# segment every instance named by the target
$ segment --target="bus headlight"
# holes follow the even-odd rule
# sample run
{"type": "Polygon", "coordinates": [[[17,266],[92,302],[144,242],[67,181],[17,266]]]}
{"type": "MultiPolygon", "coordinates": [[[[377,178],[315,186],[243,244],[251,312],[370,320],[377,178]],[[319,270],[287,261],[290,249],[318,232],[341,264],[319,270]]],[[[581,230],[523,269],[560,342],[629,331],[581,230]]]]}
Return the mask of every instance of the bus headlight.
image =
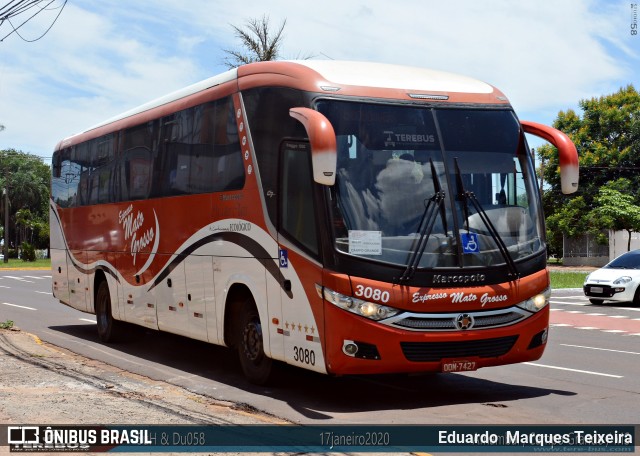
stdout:
{"type": "MultiPolygon", "coordinates": [[[[334,305],[355,314],[377,321],[385,319],[398,314],[401,310],[379,304],[366,301],[339,293],[324,287],[321,295],[325,300],[334,305]]],[[[320,295],[320,287],[316,284],[316,286],[320,295]]]]}
{"type": "Polygon", "coordinates": [[[552,289],[548,288],[541,293],[530,298],[517,305],[521,308],[534,313],[539,311],[549,304],[549,300],[551,295],[551,290],[552,289]]]}

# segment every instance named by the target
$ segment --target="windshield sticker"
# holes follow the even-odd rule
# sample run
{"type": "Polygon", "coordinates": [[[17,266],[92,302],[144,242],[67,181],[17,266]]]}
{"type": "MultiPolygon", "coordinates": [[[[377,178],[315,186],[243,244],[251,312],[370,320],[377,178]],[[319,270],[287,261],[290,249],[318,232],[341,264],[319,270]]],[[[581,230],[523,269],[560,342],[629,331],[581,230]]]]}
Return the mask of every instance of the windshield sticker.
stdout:
{"type": "Polygon", "coordinates": [[[394,130],[387,130],[383,131],[384,137],[384,149],[407,149],[411,150],[422,149],[429,149],[437,146],[435,134],[421,133],[416,133],[410,129],[403,129],[408,131],[398,131],[399,127],[394,130]]]}
{"type": "Polygon", "coordinates": [[[350,230],[348,234],[349,240],[349,253],[356,255],[382,255],[382,242],[381,231],[350,230]]]}
{"type": "Polygon", "coordinates": [[[461,233],[461,238],[463,249],[463,254],[476,254],[480,252],[478,236],[476,233],[461,233]]]}

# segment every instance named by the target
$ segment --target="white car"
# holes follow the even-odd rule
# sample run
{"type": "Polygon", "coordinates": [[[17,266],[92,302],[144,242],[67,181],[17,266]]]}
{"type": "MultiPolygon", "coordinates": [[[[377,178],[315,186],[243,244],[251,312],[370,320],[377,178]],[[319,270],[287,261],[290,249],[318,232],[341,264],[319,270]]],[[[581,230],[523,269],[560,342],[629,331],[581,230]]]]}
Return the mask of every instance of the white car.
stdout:
{"type": "Polygon", "coordinates": [[[635,250],[626,253],[618,257],[600,269],[593,272],[586,277],[583,287],[584,294],[588,297],[591,303],[596,304],[600,304],[604,301],[631,302],[636,306],[640,306],[640,250],[635,250]]]}

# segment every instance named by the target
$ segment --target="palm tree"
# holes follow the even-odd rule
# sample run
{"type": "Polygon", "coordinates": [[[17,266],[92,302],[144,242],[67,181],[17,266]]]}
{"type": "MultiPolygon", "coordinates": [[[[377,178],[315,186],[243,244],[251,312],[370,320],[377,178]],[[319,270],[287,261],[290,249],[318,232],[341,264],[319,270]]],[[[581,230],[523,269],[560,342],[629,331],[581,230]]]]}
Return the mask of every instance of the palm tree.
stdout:
{"type": "Polygon", "coordinates": [[[235,31],[235,35],[242,42],[243,51],[228,50],[224,50],[229,56],[225,58],[224,64],[229,68],[234,68],[244,64],[262,61],[269,61],[278,59],[283,37],[283,33],[286,22],[286,18],[282,23],[280,27],[274,35],[269,28],[269,16],[263,15],[261,19],[248,19],[245,24],[247,29],[245,29],[232,25],[235,31]]]}

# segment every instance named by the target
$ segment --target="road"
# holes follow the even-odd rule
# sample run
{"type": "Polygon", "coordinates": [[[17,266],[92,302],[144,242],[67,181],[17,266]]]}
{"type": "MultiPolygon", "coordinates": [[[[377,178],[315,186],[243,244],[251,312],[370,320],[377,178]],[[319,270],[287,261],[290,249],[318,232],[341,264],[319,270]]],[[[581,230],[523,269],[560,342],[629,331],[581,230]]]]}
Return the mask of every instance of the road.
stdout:
{"type": "Polygon", "coordinates": [[[51,295],[51,274],[47,271],[0,271],[0,323],[10,319],[20,328],[46,341],[80,354],[156,380],[161,380],[216,399],[240,403],[296,423],[319,424],[632,424],[640,423],[640,308],[629,305],[591,305],[578,290],[555,290],[552,295],[551,329],[547,350],[541,360],[531,363],[483,369],[472,373],[407,376],[399,375],[333,378],[286,366],[279,366],[278,374],[271,387],[257,387],[244,381],[234,353],[226,349],[172,335],[142,330],[130,342],[108,346],[98,342],[94,316],[85,314],[58,303],[51,295]]]}

